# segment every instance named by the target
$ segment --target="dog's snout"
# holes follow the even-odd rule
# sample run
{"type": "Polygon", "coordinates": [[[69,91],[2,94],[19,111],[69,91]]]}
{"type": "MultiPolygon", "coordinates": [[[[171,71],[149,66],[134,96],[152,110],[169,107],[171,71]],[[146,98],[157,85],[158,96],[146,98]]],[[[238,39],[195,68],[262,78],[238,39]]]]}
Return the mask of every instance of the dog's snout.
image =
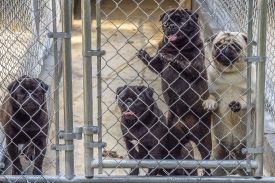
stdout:
{"type": "Polygon", "coordinates": [[[125,102],[127,106],[129,106],[133,103],[133,99],[130,98],[125,101],[125,102]]]}

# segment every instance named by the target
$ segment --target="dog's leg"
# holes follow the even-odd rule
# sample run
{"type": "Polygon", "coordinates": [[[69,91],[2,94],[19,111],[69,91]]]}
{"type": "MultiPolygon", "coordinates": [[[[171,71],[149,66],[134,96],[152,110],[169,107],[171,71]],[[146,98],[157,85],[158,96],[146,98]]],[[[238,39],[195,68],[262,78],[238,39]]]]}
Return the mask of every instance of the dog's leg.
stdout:
{"type": "MultiPolygon", "coordinates": [[[[149,155],[148,159],[151,159],[156,160],[154,159],[161,160],[163,158],[163,154],[164,150],[162,146],[163,145],[155,145],[157,146],[153,147],[154,148],[150,150],[150,157],[149,155]]],[[[155,168],[149,168],[149,175],[157,175],[159,170],[155,168]]],[[[155,143],[153,141],[152,144],[157,144],[157,140],[155,143]]]]}
{"type": "Polygon", "coordinates": [[[162,63],[161,63],[162,61],[157,54],[155,57],[150,57],[150,55],[144,50],[140,50],[137,54],[137,56],[151,71],[158,74],[161,73],[162,69],[162,63]]]}
{"type": "MultiPolygon", "coordinates": [[[[197,119],[194,115],[193,118],[198,121],[199,121],[195,127],[194,128],[193,127],[194,131],[192,129],[192,134],[190,134],[190,139],[197,144],[197,147],[200,153],[203,160],[209,160],[212,148],[211,129],[210,130],[211,124],[211,113],[207,113],[201,120],[197,119]]],[[[205,169],[205,175],[207,176],[211,175],[211,170],[209,169],[205,169]]],[[[192,118],[192,116],[189,116],[189,118],[192,118]]]]}
{"type": "MultiPolygon", "coordinates": [[[[229,152],[220,145],[219,144],[215,146],[212,151],[214,152],[212,152],[213,158],[213,160],[224,160],[228,159],[229,152]]],[[[215,176],[225,176],[227,175],[227,171],[222,167],[218,167],[218,168],[212,171],[212,175],[215,176]]]]}
{"type": "Polygon", "coordinates": [[[22,165],[20,161],[19,152],[17,145],[16,145],[13,143],[12,143],[10,138],[9,137],[5,137],[7,138],[7,150],[11,160],[13,164],[12,173],[12,175],[19,175],[23,174],[23,170],[22,165]]]}
{"type": "Polygon", "coordinates": [[[35,145],[35,160],[34,164],[33,175],[41,175],[42,173],[42,168],[43,162],[46,152],[46,137],[40,137],[40,139],[37,139],[33,140],[33,141],[35,145]]]}
{"type": "MultiPolygon", "coordinates": [[[[181,152],[182,146],[188,142],[189,141],[185,138],[181,138],[185,135],[184,132],[177,123],[180,123],[179,119],[172,113],[174,112],[169,111],[167,120],[167,124],[170,130],[169,129],[170,133],[168,135],[168,143],[167,148],[169,151],[169,155],[166,159],[178,160],[180,161],[182,160],[182,156],[181,152]],[[180,142],[180,143],[177,142],[181,141],[180,142]]],[[[181,168],[177,168],[179,169],[166,169],[166,170],[169,174],[170,175],[183,175],[185,174],[183,169],[181,168]]]]}
{"type": "MultiPolygon", "coordinates": [[[[139,153],[133,144],[130,140],[125,138],[124,140],[125,142],[128,153],[129,159],[140,159],[139,154],[139,153]]],[[[139,168],[131,168],[130,176],[131,175],[138,175],[139,173],[139,168]]]]}
{"type": "Polygon", "coordinates": [[[23,154],[24,154],[26,159],[32,161],[34,160],[35,156],[34,152],[35,148],[34,149],[34,144],[29,141],[26,143],[25,143],[22,149],[23,149],[23,154]]]}
{"type": "MultiPolygon", "coordinates": [[[[182,147],[181,153],[183,161],[184,160],[194,160],[194,150],[192,146],[191,142],[189,142],[185,144],[184,147],[182,147]]],[[[188,175],[197,176],[198,174],[196,169],[186,169],[186,170],[188,173],[188,175]]]]}

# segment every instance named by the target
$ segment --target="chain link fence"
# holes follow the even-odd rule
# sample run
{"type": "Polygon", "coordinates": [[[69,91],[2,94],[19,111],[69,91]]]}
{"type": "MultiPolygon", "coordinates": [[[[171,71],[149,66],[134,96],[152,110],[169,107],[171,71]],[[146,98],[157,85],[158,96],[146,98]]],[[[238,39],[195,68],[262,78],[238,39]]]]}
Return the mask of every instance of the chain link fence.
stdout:
{"type": "MultiPolygon", "coordinates": [[[[173,0],[129,0],[82,1],[82,34],[83,77],[84,91],[84,108],[84,126],[73,131],[73,120],[70,82],[72,73],[70,69],[71,54],[70,9],[69,1],[63,0],[63,33],[55,34],[53,21],[59,22],[59,0],[54,8],[51,0],[38,0],[11,1],[5,0],[0,2],[1,34],[0,38],[1,88],[3,136],[7,137],[8,154],[3,140],[1,161],[6,158],[12,163],[0,162],[2,170],[2,181],[65,182],[69,179],[73,182],[113,182],[117,181],[142,182],[147,181],[170,182],[198,182],[197,175],[201,177],[199,181],[228,181],[228,179],[254,182],[268,180],[243,177],[248,176],[261,177],[263,162],[261,158],[263,152],[261,124],[255,125],[255,105],[257,98],[255,94],[256,83],[255,64],[247,65],[243,59],[247,58],[249,46],[254,43],[246,40],[258,40],[258,18],[262,13],[257,9],[261,1],[253,1],[253,37],[248,37],[248,1],[228,1],[218,0],[204,1],[196,0],[198,9],[182,9],[183,1],[173,0]],[[45,93],[49,84],[37,79],[43,68],[43,59],[48,55],[57,58],[50,50],[57,41],[56,37],[63,38],[64,74],[64,117],[59,125],[59,105],[57,78],[48,73],[46,77],[55,78],[55,82],[45,100],[39,101],[38,93],[45,93]],[[8,107],[14,104],[3,97],[8,94],[7,87],[10,94],[9,99],[19,99],[23,95],[28,96],[26,102],[14,102],[18,108],[14,114],[9,111],[8,107]],[[75,175],[74,170],[80,167],[74,165],[74,157],[84,155],[84,169],[82,175],[75,175]],[[218,24],[218,35],[208,35],[204,29],[209,20],[218,24]],[[31,108],[38,105],[43,117],[42,124],[36,120],[37,111],[33,112],[31,108]],[[22,112],[27,114],[26,125],[19,123],[26,119],[16,121],[17,113],[22,112]],[[202,17],[198,13],[201,8],[209,14],[205,22],[201,22],[202,17]],[[19,126],[19,133],[10,135],[8,126],[19,126]],[[33,124],[32,128],[39,130],[33,134],[28,131],[29,120],[33,124]],[[48,107],[48,112],[44,107],[46,101],[55,102],[55,106],[48,107]],[[21,152],[12,152],[12,148],[17,149],[20,143],[28,145],[20,146],[21,152]],[[85,138],[78,143],[73,142],[83,133],[85,138]],[[92,89],[97,89],[97,96],[92,95],[92,89]],[[23,158],[27,158],[31,163],[26,165],[23,158]],[[37,86],[29,90],[32,81],[37,86]],[[51,32],[54,39],[46,37],[51,32]],[[251,73],[251,79],[247,76],[247,72],[251,73]],[[24,174],[32,174],[40,176],[29,176],[24,174]],[[52,11],[56,8],[56,17],[52,11]],[[19,158],[24,168],[20,167],[19,158]],[[212,179],[212,175],[220,176],[212,179]],[[96,59],[90,58],[97,55],[96,59]]],[[[274,103],[273,57],[274,1],[268,0],[267,62],[265,104],[266,109],[272,113],[274,103]]],[[[252,55],[258,56],[256,45],[252,55]]],[[[79,7],[76,0],[74,6],[79,7]]],[[[56,62],[52,70],[58,66],[56,62]]]]}
{"type": "MultiPolygon", "coordinates": [[[[183,97],[190,90],[195,93],[189,95],[195,96],[199,91],[191,87],[191,82],[183,91],[176,90],[175,85],[180,85],[179,80],[183,79],[182,88],[188,79],[184,78],[184,71],[175,66],[168,73],[176,76],[172,82],[164,75],[169,66],[159,69],[153,62],[158,62],[163,65],[162,61],[158,58],[161,53],[161,49],[170,43],[160,43],[165,32],[159,20],[161,14],[170,9],[176,8],[181,6],[178,1],[169,2],[150,1],[152,9],[143,1],[135,1],[128,3],[109,1],[116,8],[108,10],[101,9],[102,16],[101,25],[102,50],[106,50],[108,54],[102,57],[102,66],[99,71],[102,78],[102,91],[98,94],[102,96],[107,95],[114,99],[117,92],[116,87],[126,85],[138,86],[143,85],[154,89],[154,99],[168,121],[174,113],[179,121],[175,122],[172,126],[183,125],[189,127],[184,137],[189,139],[193,136],[191,149],[187,150],[189,154],[180,160],[171,153],[171,148],[165,147],[170,153],[166,158],[170,160],[176,160],[175,165],[182,168],[181,161],[189,158],[194,160],[207,159],[207,156],[201,155],[203,151],[200,146],[201,144],[207,149],[203,139],[192,130],[198,126],[188,126],[188,120],[193,117],[186,117],[188,112],[183,114],[172,107],[181,106],[183,111],[185,106],[194,113],[197,121],[205,121],[194,108],[199,102],[188,103],[188,99],[183,97]],[[137,58],[134,54],[142,50],[146,51],[149,55],[144,52],[137,58]],[[178,99],[170,99],[174,94],[178,99]],[[173,94],[168,92],[171,88],[173,94]],[[145,64],[140,63],[140,58],[145,64]],[[177,104],[181,102],[185,104],[177,104]]],[[[236,128],[246,130],[246,118],[248,113],[252,112],[252,126],[255,118],[254,108],[247,111],[243,108],[243,112],[238,114],[228,107],[235,100],[240,100],[246,105],[246,98],[242,98],[248,90],[244,88],[240,91],[233,86],[237,84],[246,86],[246,70],[240,70],[237,66],[233,66],[237,71],[237,76],[233,82],[223,74],[223,70],[211,69],[215,64],[212,55],[214,47],[204,53],[207,58],[205,64],[207,68],[198,71],[203,75],[204,70],[221,73],[216,79],[218,84],[224,79],[228,88],[223,92],[216,91],[215,95],[219,104],[225,103],[227,107],[223,112],[213,112],[217,122],[212,128],[205,123],[205,128],[212,131],[212,138],[217,141],[212,150],[208,150],[212,160],[239,160],[234,167],[229,170],[225,167],[230,165],[225,161],[223,165],[214,165],[213,172],[220,172],[216,175],[232,175],[239,171],[243,175],[248,175],[250,170],[243,166],[245,155],[241,153],[242,148],[248,147],[246,139],[250,139],[249,133],[237,134],[236,128]],[[227,132],[222,135],[213,134],[214,128],[223,129],[227,132]],[[222,141],[228,138],[236,142],[227,144],[222,141]],[[219,151],[222,157],[214,156],[212,151],[219,151]],[[223,122],[230,119],[235,121],[234,125],[223,122]],[[220,173],[221,168],[227,173],[220,173]]],[[[150,153],[151,149],[142,144],[142,140],[135,137],[134,129],[141,129],[132,125],[128,126],[124,124],[128,116],[134,115],[141,124],[141,118],[135,115],[135,112],[130,110],[135,104],[135,99],[130,106],[124,100],[124,105],[128,106],[128,110],[122,108],[123,104],[117,104],[116,100],[111,101],[102,97],[102,114],[98,114],[102,120],[103,130],[102,141],[111,143],[104,150],[106,157],[101,158],[95,163],[102,164],[106,163],[106,167],[114,167],[114,169],[102,169],[106,175],[125,174],[133,174],[139,166],[135,166],[130,169],[124,169],[124,159],[149,159],[145,157],[133,158],[133,149],[144,148],[150,153]],[[134,144],[127,144],[131,140],[137,140],[134,144]],[[110,123],[110,118],[117,122],[110,123]],[[122,134],[117,133],[121,127],[122,134]],[[121,160],[115,158],[123,158],[121,160]]],[[[204,25],[213,20],[218,26],[218,31],[228,31],[235,32],[230,38],[238,49],[244,49],[239,54],[246,57],[248,44],[234,41],[246,41],[248,22],[248,1],[198,1],[198,9],[203,8],[199,3],[206,3],[209,7],[206,11],[210,16],[199,28],[202,38],[206,39],[212,37],[204,32],[204,25]]],[[[257,40],[258,2],[254,1],[253,8],[253,39],[257,40]]],[[[253,75],[252,98],[252,105],[255,106],[255,71],[254,64],[252,64],[253,75]]],[[[202,168],[203,162],[192,170],[198,170],[199,174],[208,174],[202,168]]],[[[181,49],[174,46],[174,57],[182,56],[181,49]]],[[[182,138],[174,134],[176,140],[183,149],[187,149],[182,142],[182,138]]],[[[140,174],[151,174],[144,166],[140,166],[140,174]]],[[[253,47],[254,55],[257,55],[257,47],[253,47]]],[[[173,171],[166,171],[166,175],[173,175],[173,171]]],[[[154,130],[144,124],[149,132],[154,130]]],[[[129,89],[140,97],[139,92],[129,89]]],[[[134,164],[139,164],[139,161],[130,161],[134,164]]],[[[168,127],[168,135],[173,130],[168,127]]],[[[163,168],[160,164],[156,164],[159,169],[163,168]]],[[[255,145],[251,140],[249,147],[255,145]]],[[[201,132],[206,137],[208,133],[201,132]]],[[[206,43],[206,47],[213,43],[206,43]]],[[[209,83],[210,87],[216,83],[209,83]]],[[[196,78],[192,83],[197,83],[196,78]]],[[[190,176],[190,171],[185,173],[190,176]]],[[[174,39],[166,35],[168,39],[174,39]]],[[[124,92],[128,92],[127,86],[124,92]]],[[[193,41],[190,37],[189,43],[193,41]]],[[[199,45],[194,47],[200,49],[199,45]]],[[[166,60],[170,58],[163,56],[166,60]]],[[[154,157],[149,157],[154,160],[154,157]]],[[[221,54],[226,57],[224,53],[221,54]]]]}
{"type": "MultiPolygon", "coordinates": [[[[48,136],[48,129],[55,123],[54,115],[60,111],[57,107],[53,109],[54,97],[53,92],[58,91],[58,87],[53,86],[48,90],[49,85],[53,84],[53,71],[55,66],[58,67],[58,64],[54,65],[53,60],[54,55],[53,50],[53,46],[57,41],[47,37],[47,34],[53,32],[54,22],[60,22],[60,2],[48,0],[3,0],[0,3],[0,65],[1,72],[0,77],[1,88],[0,86],[1,116],[1,154],[0,158],[2,166],[1,171],[2,177],[12,174],[30,174],[34,168],[35,174],[41,174],[42,172],[37,171],[43,164],[43,174],[53,173],[56,167],[55,162],[58,157],[51,157],[48,152],[46,158],[44,151],[49,148],[57,135],[48,136]],[[37,119],[37,113],[43,116],[44,125],[37,119]],[[22,104],[20,100],[24,95],[30,96],[22,104]],[[44,146],[38,145],[40,137],[44,146]],[[22,138],[29,139],[28,142],[19,140],[22,138]],[[34,113],[33,107],[40,108],[34,113]],[[42,130],[42,134],[36,133],[39,126],[38,131],[42,130]],[[17,100],[17,103],[13,104],[13,99],[17,100]],[[10,105],[16,105],[11,110],[10,105]],[[9,115],[13,120],[7,120],[9,115]],[[13,169],[13,164],[18,167],[13,169]],[[7,144],[5,137],[9,139],[7,144]],[[21,160],[22,165],[17,164],[21,160]],[[11,152],[17,152],[12,155],[11,152]],[[14,128],[16,129],[12,135],[14,128]],[[34,154],[35,150],[38,154],[34,154]],[[34,120],[34,123],[29,121],[34,120]],[[37,160],[40,161],[37,165],[37,160]],[[53,2],[55,7],[53,9],[53,2]],[[37,86],[35,89],[33,85],[37,86]]],[[[55,130],[51,128],[49,134],[55,130]]]]}

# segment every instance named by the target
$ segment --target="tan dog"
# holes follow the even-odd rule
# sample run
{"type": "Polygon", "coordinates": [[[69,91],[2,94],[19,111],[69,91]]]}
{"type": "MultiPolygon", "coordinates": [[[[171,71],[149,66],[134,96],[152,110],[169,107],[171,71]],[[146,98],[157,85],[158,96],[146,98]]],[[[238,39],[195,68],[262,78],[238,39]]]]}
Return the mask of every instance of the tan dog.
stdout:
{"type": "MultiPolygon", "coordinates": [[[[209,79],[210,95],[208,99],[203,102],[203,107],[207,110],[213,111],[212,132],[212,136],[214,140],[212,155],[214,160],[238,159],[241,160],[245,159],[246,155],[242,154],[242,150],[246,145],[246,140],[247,100],[247,63],[243,61],[243,57],[247,55],[247,37],[245,34],[237,32],[219,32],[204,41],[212,43],[212,51],[213,61],[208,71],[209,79]]],[[[256,75],[255,65],[252,64],[251,85],[252,124],[251,128],[253,129],[253,125],[255,120],[255,97],[256,75]]],[[[226,171],[223,168],[214,170],[212,175],[227,175],[226,171]]],[[[245,176],[245,172],[239,170],[234,172],[245,176]]],[[[252,44],[257,44],[253,40],[252,44]]],[[[233,172],[229,172],[230,175],[233,172]]]]}

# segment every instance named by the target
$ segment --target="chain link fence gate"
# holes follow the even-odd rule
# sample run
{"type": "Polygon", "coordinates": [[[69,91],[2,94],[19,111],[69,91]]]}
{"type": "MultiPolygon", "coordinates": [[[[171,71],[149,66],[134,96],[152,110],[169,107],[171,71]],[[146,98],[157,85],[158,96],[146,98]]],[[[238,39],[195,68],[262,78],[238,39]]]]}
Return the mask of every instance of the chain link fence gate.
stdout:
{"type": "MultiPolygon", "coordinates": [[[[162,13],[172,8],[179,8],[182,4],[178,1],[164,1],[158,0],[145,1],[141,0],[125,1],[110,0],[106,1],[93,1],[85,0],[81,1],[82,17],[83,44],[84,112],[84,127],[77,127],[73,133],[71,48],[71,9],[69,1],[62,0],[62,33],[58,33],[53,29],[49,35],[56,42],[56,38],[63,38],[62,53],[64,61],[64,131],[57,132],[47,135],[48,143],[47,148],[52,145],[52,149],[57,151],[55,155],[48,148],[44,161],[48,161],[50,165],[43,167],[43,175],[39,176],[35,175],[1,175],[1,181],[6,182],[64,182],[123,182],[139,182],[143,181],[156,182],[225,182],[229,181],[250,182],[271,182],[275,180],[271,177],[253,178],[262,176],[262,152],[263,101],[264,77],[258,74],[257,81],[258,85],[257,90],[256,109],[256,137],[255,144],[249,144],[250,140],[244,142],[232,132],[234,127],[230,130],[231,137],[237,139],[247,157],[241,160],[236,158],[233,151],[235,147],[224,146],[230,153],[225,159],[216,159],[211,156],[209,160],[201,156],[200,147],[204,136],[197,139],[197,142],[187,142],[183,139],[188,137],[193,131],[194,126],[188,126],[187,131],[180,131],[179,137],[173,127],[179,125],[183,130],[184,120],[175,120],[172,127],[166,125],[165,118],[173,113],[177,114],[163,97],[166,91],[162,91],[160,86],[162,73],[155,74],[147,68],[135,54],[141,49],[146,51],[152,56],[156,54],[159,41],[162,39],[163,33],[159,19],[162,13]],[[85,177],[74,174],[74,148],[73,139],[80,139],[80,133],[84,133],[84,148],[85,177]],[[137,137],[133,125],[123,124],[121,120],[127,116],[128,122],[139,120],[148,112],[154,114],[157,123],[150,126],[143,125],[140,131],[141,135],[137,137]],[[171,150],[169,144],[175,143],[182,155],[180,159],[172,156],[169,151],[171,150]],[[226,170],[227,176],[212,177],[204,170],[211,169],[213,173],[219,169],[226,170]],[[93,77],[97,74],[97,102],[91,92],[93,77]],[[156,147],[167,152],[166,156],[162,158],[152,155],[156,147]],[[92,50],[91,20],[92,28],[96,28],[96,49],[92,50]],[[145,114],[136,112],[137,107],[131,108],[136,104],[146,109],[145,114]],[[246,176],[232,176],[237,169],[244,171],[246,176]],[[135,97],[128,101],[123,101],[123,92],[135,97]],[[174,171],[183,170],[184,176],[174,176],[174,171]],[[65,151],[65,161],[59,161],[61,151],[65,151]],[[157,169],[164,170],[156,173],[166,176],[152,176],[157,169]],[[137,170],[139,168],[139,176],[128,176],[137,170]],[[145,152],[144,156],[136,156],[130,152],[140,153],[145,152]],[[65,163],[65,172],[61,172],[59,167],[65,163]],[[95,102],[98,106],[96,111],[91,111],[95,102]],[[163,142],[164,136],[169,136],[169,142],[163,142]],[[91,7],[97,9],[92,12],[93,17],[91,18],[91,7]],[[64,144],[59,144],[59,139],[64,139],[64,144]],[[92,73],[93,67],[97,67],[97,71],[92,73]],[[164,135],[157,133],[158,130],[162,131],[164,135]],[[151,107],[157,105],[160,110],[151,107]],[[98,59],[90,59],[94,55],[98,59]],[[127,110],[123,111],[125,103],[127,110]],[[200,177],[190,175],[198,174],[200,177]],[[152,157],[146,157],[149,153],[152,157]],[[135,87],[124,87],[130,85],[135,87]],[[153,103],[148,103],[148,99],[153,103]],[[161,148],[156,144],[161,144],[161,148]],[[51,170],[55,170],[55,175],[51,170]],[[230,156],[230,160],[226,159],[230,156]]],[[[245,9],[242,17],[247,20],[240,23],[243,27],[237,30],[239,36],[241,32],[248,34],[248,42],[252,42],[252,26],[258,27],[258,32],[253,34],[253,38],[257,38],[258,48],[253,53],[257,58],[252,56],[252,47],[246,56],[243,50],[240,55],[245,55],[248,60],[256,61],[265,56],[264,40],[265,26],[256,22],[257,18],[262,20],[266,15],[265,9],[266,1],[242,1],[241,5],[245,9]],[[246,19],[246,15],[253,10],[259,13],[246,19]],[[251,2],[255,3],[252,9],[251,2]]],[[[234,14],[225,8],[236,7],[237,1],[214,1],[222,7],[206,11],[210,16],[208,20],[203,22],[203,17],[199,17],[200,22],[199,31],[203,38],[210,38],[205,29],[208,21],[218,22],[216,16],[220,10],[224,10],[226,16],[234,14]]],[[[206,47],[212,43],[205,43],[206,65],[207,70],[214,61],[206,47]]],[[[251,105],[248,98],[246,117],[242,116],[237,124],[246,124],[245,118],[253,118],[253,114],[249,116],[251,105]]],[[[205,7],[203,5],[204,1],[197,0],[197,9],[193,7],[193,12],[198,12],[205,7]]],[[[258,73],[264,73],[264,62],[256,62],[258,73]]],[[[237,31],[227,27],[228,21],[220,26],[219,31],[237,31]]],[[[55,123],[55,130],[62,128],[58,121],[53,120],[53,116],[49,116],[50,123],[55,123]]],[[[242,138],[249,139],[249,133],[252,137],[250,125],[246,125],[247,131],[242,138]]],[[[58,79],[55,75],[55,84],[50,91],[58,91],[58,79]]],[[[54,117],[58,119],[58,102],[55,106],[54,117]]],[[[22,74],[27,74],[33,77],[38,77],[30,74],[30,69],[26,69],[22,74]]],[[[203,126],[210,131],[203,135],[209,135],[213,127],[203,126]]],[[[177,95],[175,103],[181,99],[182,93],[177,95]]],[[[223,116],[219,116],[219,123],[223,124],[223,116]]],[[[195,114],[196,119],[200,122],[202,117],[195,114]]],[[[171,40],[175,39],[175,34],[167,38],[171,40]]],[[[54,95],[54,101],[58,101],[58,95],[54,95]]],[[[269,7],[272,7],[272,1],[269,1],[269,7]]],[[[238,21],[229,16],[229,20],[238,21]]],[[[171,82],[168,86],[175,87],[171,82]]],[[[183,71],[177,71],[178,76],[183,71]]],[[[228,115],[234,112],[228,110],[228,115]]],[[[199,135],[193,135],[193,140],[199,135]]],[[[27,1],[20,1],[25,5],[27,1]]],[[[244,93],[237,93],[240,97],[244,93]]],[[[190,14],[189,19],[195,14],[190,14]]],[[[55,60],[59,57],[55,54],[55,60]]],[[[176,79],[182,79],[181,75],[176,79]]],[[[249,89],[243,92],[249,93],[249,89]]],[[[48,100],[52,100],[49,94],[48,100]]],[[[211,154],[211,148],[207,154],[211,154]]],[[[243,73],[240,72],[241,79],[243,73]]],[[[189,109],[193,106],[189,104],[189,109]]],[[[16,79],[19,75],[12,79],[16,79]]]]}

